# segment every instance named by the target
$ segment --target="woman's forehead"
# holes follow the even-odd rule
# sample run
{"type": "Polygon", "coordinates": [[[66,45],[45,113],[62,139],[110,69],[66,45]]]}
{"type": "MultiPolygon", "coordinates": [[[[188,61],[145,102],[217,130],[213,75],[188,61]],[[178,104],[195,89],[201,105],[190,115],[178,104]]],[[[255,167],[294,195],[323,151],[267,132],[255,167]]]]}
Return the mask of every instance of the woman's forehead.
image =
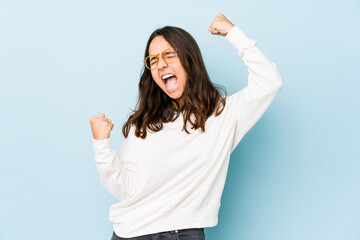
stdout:
{"type": "Polygon", "coordinates": [[[155,55],[162,52],[163,51],[167,49],[172,47],[165,39],[163,36],[156,36],[151,42],[149,46],[149,55],[155,55]]]}

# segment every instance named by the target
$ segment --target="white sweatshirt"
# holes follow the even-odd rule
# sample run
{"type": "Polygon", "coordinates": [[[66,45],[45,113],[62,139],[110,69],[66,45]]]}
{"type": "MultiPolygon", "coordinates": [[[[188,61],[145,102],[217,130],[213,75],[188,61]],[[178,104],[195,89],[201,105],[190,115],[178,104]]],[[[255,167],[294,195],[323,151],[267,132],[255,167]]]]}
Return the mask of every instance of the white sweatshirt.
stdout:
{"type": "Polygon", "coordinates": [[[155,133],[149,132],[145,140],[135,137],[133,126],[128,136],[122,142],[118,153],[110,147],[110,139],[98,140],[93,139],[96,164],[103,186],[120,201],[110,207],[109,219],[113,222],[114,231],[117,235],[125,238],[178,229],[210,227],[216,226],[218,222],[218,214],[221,203],[221,198],[226,178],[230,155],[242,138],[262,116],[274,99],[282,87],[282,80],[275,63],[271,62],[257,46],[255,41],[248,37],[236,25],[226,34],[226,39],[235,47],[249,71],[248,86],[230,96],[226,97],[226,105],[222,113],[216,117],[214,115],[207,119],[204,133],[199,129],[194,131],[188,123],[189,136],[185,131],[181,131],[183,124],[183,118],[182,114],[173,122],[165,123],[162,130],[155,133]]]}

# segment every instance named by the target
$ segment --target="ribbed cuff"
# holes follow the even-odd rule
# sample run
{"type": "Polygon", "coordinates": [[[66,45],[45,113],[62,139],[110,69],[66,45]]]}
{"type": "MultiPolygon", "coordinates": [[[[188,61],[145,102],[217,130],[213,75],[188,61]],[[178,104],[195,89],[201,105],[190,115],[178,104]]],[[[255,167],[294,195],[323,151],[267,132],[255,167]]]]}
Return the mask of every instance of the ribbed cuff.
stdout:
{"type": "Polygon", "coordinates": [[[95,142],[100,142],[109,141],[110,139],[110,138],[99,140],[93,138],[91,139],[95,142]]]}
{"type": "Polygon", "coordinates": [[[227,42],[228,40],[238,51],[240,56],[242,57],[245,51],[250,48],[256,45],[256,41],[248,37],[239,27],[235,26],[227,33],[226,38],[227,42]]]}
{"type": "Polygon", "coordinates": [[[105,139],[101,140],[97,140],[93,138],[92,137],[94,152],[95,150],[95,154],[106,153],[107,153],[112,150],[110,142],[110,138],[105,139]]]}

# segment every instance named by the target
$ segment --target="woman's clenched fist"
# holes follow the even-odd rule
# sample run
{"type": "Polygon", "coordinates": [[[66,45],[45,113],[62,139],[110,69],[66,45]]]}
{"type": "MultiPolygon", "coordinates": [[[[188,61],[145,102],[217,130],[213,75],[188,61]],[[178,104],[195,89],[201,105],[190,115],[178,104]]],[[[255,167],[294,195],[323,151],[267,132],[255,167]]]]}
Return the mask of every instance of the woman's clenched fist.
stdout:
{"type": "Polygon", "coordinates": [[[93,135],[93,138],[96,140],[103,140],[109,138],[110,138],[110,133],[114,126],[115,125],[111,123],[111,120],[105,117],[105,114],[97,114],[99,115],[92,116],[89,120],[91,127],[93,135]]]}
{"type": "Polygon", "coordinates": [[[214,19],[211,23],[209,29],[208,29],[213,35],[217,35],[226,36],[227,34],[231,29],[231,28],[235,26],[222,14],[220,12],[214,19]]]}

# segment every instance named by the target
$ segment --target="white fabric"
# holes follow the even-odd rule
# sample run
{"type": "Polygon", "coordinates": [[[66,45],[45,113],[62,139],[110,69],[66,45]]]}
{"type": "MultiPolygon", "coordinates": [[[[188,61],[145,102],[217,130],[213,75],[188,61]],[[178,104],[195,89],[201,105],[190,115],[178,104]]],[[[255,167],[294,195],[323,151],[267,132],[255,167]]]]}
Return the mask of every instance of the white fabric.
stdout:
{"type": "Polygon", "coordinates": [[[187,129],[192,133],[189,135],[181,130],[183,126],[183,118],[181,114],[174,122],[164,123],[164,128],[157,133],[148,132],[147,139],[135,138],[133,126],[128,137],[123,140],[118,152],[112,149],[110,143],[110,138],[103,140],[93,140],[95,160],[102,184],[120,202],[111,206],[109,218],[113,223],[114,232],[119,236],[126,238],[159,232],[178,229],[210,227],[216,226],[218,222],[218,214],[223,190],[226,178],[230,155],[243,137],[262,116],[274,99],[282,87],[282,80],[275,64],[268,59],[258,48],[255,41],[248,37],[235,25],[227,34],[226,39],[235,47],[249,71],[248,85],[244,88],[231,96],[227,96],[226,105],[222,113],[216,117],[212,116],[206,121],[205,132],[201,133],[200,129],[194,131],[189,123],[187,129]]]}

